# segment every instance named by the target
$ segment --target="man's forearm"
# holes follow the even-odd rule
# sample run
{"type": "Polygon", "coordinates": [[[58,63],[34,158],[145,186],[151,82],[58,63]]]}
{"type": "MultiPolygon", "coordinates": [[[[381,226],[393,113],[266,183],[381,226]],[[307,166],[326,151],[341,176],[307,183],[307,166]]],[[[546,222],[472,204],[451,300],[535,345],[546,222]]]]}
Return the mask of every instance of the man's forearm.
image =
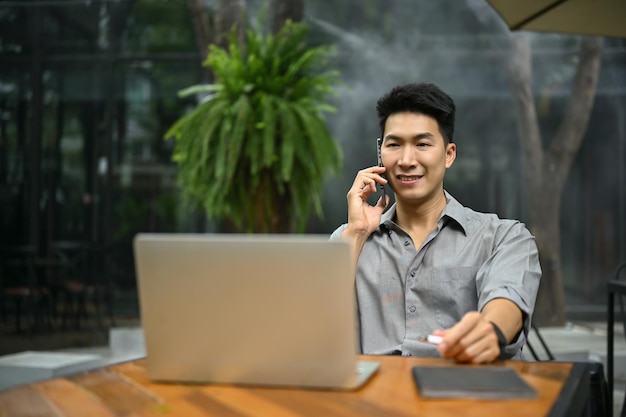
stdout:
{"type": "Polygon", "coordinates": [[[523,316],[521,311],[517,305],[508,299],[502,298],[496,298],[487,303],[484,307],[481,313],[487,320],[495,323],[504,335],[509,344],[519,333],[523,326],[523,316]]]}
{"type": "Polygon", "coordinates": [[[364,237],[357,233],[352,232],[348,226],[341,234],[341,239],[349,243],[352,263],[353,269],[355,275],[358,262],[359,257],[363,247],[367,239],[367,236],[364,237]]]}

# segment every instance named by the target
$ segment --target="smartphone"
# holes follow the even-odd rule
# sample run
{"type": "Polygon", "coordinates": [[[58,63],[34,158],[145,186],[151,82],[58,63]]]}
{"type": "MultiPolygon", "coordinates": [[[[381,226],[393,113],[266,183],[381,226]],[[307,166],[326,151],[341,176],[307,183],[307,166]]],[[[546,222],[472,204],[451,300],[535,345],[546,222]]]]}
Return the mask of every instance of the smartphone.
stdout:
{"type": "MultiPolygon", "coordinates": [[[[383,167],[381,155],[382,140],[381,138],[377,138],[377,164],[379,167],[383,167]]],[[[386,205],[386,192],[385,188],[383,184],[380,184],[381,195],[383,200],[383,204],[386,205]]],[[[380,175],[384,178],[386,177],[382,175],[380,175]]]]}

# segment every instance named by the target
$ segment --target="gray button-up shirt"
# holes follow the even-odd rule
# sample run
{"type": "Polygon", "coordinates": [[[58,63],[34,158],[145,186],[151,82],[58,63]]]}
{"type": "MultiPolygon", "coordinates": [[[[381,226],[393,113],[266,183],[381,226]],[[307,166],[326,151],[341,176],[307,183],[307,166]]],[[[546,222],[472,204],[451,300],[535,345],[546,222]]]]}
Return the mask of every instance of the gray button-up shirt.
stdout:
{"type": "MultiPolygon", "coordinates": [[[[463,206],[446,192],[447,204],[441,215],[436,229],[429,234],[420,248],[416,248],[410,236],[395,223],[395,204],[383,215],[379,228],[370,235],[359,257],[356,275],[357,321],[361,352],[367,354],[397,354],[421,356],[439,356],[434,346],[417,340],[418,336],[430,334],[433,330],[450,328],[468,312],[481,310],[491,299],[504,298],[513,301],[524,314],[524,330],[505,350],[508,357],[521,358],[521,351],[528,333],[541,273],[535,240],[524,225],[517,221],[500,219],[494,214],[479,213],[463,206]]],[[[331,239],[339,239],[346,223],[333,232],[331,239]]]]}

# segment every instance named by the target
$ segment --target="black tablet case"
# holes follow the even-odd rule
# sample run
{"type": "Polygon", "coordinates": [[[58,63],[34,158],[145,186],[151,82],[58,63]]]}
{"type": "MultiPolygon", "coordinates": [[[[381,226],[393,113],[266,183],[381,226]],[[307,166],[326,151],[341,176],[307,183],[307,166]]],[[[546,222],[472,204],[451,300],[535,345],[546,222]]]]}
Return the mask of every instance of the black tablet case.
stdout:
{"type": "Polygon", "coordinates": [[[522,398],[532,398],[537,395],[536,391],[521,378],[514,368],[503,366],[473,366],[460,365],[449,367],[425,366],[413,366],[413,376],[421,396],[428,398],[483,398],[487,399],[522,398]]]}

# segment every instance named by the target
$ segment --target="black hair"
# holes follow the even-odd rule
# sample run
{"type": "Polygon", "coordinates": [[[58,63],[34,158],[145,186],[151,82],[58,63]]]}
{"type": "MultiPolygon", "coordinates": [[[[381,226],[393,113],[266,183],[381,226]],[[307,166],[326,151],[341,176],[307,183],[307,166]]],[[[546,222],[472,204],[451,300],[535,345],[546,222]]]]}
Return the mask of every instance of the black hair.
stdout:
{"type": "Polygon", "coordinates": [[[397,86],[379,99],[376,106],[376,109],[379,120],[379,125],[382,137],[387,119],[392,114],[403,112],[411,112],[424,114],[433,117],[437,122],[445,143],[452,143],[453,139],[455,116],[455,104],[451,97],[434,84],[420,83],[413,83],[411,84],[397,86]]]}

